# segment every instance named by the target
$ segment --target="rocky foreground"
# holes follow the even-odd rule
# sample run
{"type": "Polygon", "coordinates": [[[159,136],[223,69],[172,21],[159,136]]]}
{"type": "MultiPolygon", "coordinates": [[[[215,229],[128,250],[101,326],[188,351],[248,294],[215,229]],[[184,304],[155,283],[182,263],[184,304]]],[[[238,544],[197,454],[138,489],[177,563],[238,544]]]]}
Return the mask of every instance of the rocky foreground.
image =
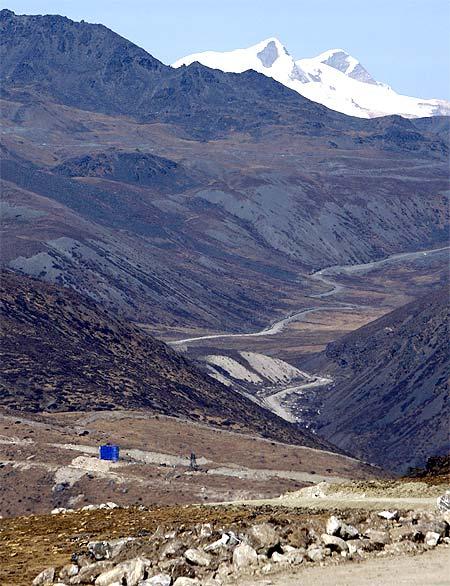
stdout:
{"type": "Polygon", "coordinates": [[[300,573],[306,567],[352,563],[369,558],[419,553],[437,548],[450,548],[450,511],[382,510],[377,511],[349,510],[333,514],[282,511],[265,507],[241,508],[235,507],[202,509],[194,507],[179,509],[178,523],[156,523],[165,509],[150,510],[143,507],[131,509],[116,509],[112,502],[78,511],[55,510],[53,516],[55,531],[61,530],[66,523],[76,523],[83,532],[77,536],[71,533],[72,549],[65,563],[46,566],[32,581],[33,586],[88,584],[99,586],[173,586],[238,584],[244,580],[257,580],[259,576],[273,577],[281,572],[300,573]],[[87,540],[96,524],[114,526],[116,516],[119,538],[87,540]],[[151,530],[143,529],[152,517],[151,530]],[[123,530],[129,518],[129,535],[123,530]],[[206,522],[197,522],[203,517],[206,522]]]}

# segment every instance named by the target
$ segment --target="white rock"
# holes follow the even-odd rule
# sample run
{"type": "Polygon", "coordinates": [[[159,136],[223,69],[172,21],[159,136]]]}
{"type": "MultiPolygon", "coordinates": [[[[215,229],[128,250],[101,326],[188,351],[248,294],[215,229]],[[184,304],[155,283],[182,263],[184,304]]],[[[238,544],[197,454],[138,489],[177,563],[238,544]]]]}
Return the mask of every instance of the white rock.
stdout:
{"type": "Polygon", "coordinates": [[[341,538],[334,535],[322,534],[321,537],[324,544],[332,549],[335,549],[340,552],[348,551],[348,547],[345,541],[341,538]]]}
{"type": "Polygon", "coordinates": [[[207,552],[210,551],[214,551],[223,547],[231,547],[241,542],[237,537],[234,532],[230,531],[222,534],[221,538],[210,544],[203,549],[207,552]]]}
{"type": "Polygon", "coordinates": [[[74,564],[67,564],[69,565],[65,565],[60,571],[59,574],[59,578],[64,579],[72,577],[77,575],[79,571],[78,565],[74,564]]]}
{"type": "Polygon", "coordinates": [[[110,586],[115,582],[122,583],[125,579],[127,586],[136,586],[143,579],[146,568],[150,566],[150,562],[142,558],[136,558],[119,564],[115,567],[99,575],[95,581],[95,586],[110,586]]]}
{"type": "Polygon", "coordinates": [[[173,586],[200,586],[200,583],[201,584],[199,580],[195,578],[183,577],[178,577],[175,582],[173,586]]]}
{"type": "Polygon", "coordinates": [[[198,549],[192,549],[185,550],[184,556],[191,564],[207,567],[211,564],[211,556],[207,553],[198,549]]]}
{"type": "Polygon", "coordinates": [[[244,568],[257,563],[257,552],[250,546],[244,543],[242,543],[236,547],[233,552],[233,564],[236,569],[244,568]]]}
{"type": "Polygon", "coordinates": [[[332,516],[327,520],[326,527],[326,533],[329,535],[336,535],[339,533],[341,526],[341,522],[336,516],[332,516]]]}
{"type": "Polygon", "coordinates": [[[399,516],[398,512],[397,510],[393,511],[390,511],[386,510],[384,511],[378,512],[378,516],[385,519],[390,520],[397,520],[399,516]]]}
{"type": "Polygon", "coordinates": [[[106,559],[111,559],[117,556],[123,549],[127,543],[134,540],[134,538],[128,537],[129,538],[124,538],[107,541],[93,541],[88,543],[88,549],[94,556],[97,560],[106,559]]]}
{"type": "Polygon", "coordinates": [[[439,542],[440,538],[440,534],[435,532],[430,531],[426,533],[425,538],[425,542],[428,546],[435,547],[439,542]]]}
{"type": "Polygon", "coordinates": [[[323,548],[319,547],[313,547],[313,548],[307,550],[307,555],[310,560],[314,562],[319,562],[323,561],[324,557],[324,552],[323,548]]]}
{"type": "Polygon", "coordinates": [[[55,574],[55,567],[50,567],[45,569],[36,576],[32,582],[32,586],[46,586],[52,584],[54,580],[55,574]]]}
{"type": "Polygon", "coordinates": [[[279,537],[273,526],[268,523],[260,523],[262,524],[255,525],[251,527],[248,533],[252,543],[257,551],[266,551],[272,547],[279,543],[279,537]]]}
{"type": "Polygon", "coordinates": [[[211,524],[210,523],[206,523],[201,525],[199,533],[200,537],[205,538],[211,537],[212,533],[213,533],[211,524]]]}

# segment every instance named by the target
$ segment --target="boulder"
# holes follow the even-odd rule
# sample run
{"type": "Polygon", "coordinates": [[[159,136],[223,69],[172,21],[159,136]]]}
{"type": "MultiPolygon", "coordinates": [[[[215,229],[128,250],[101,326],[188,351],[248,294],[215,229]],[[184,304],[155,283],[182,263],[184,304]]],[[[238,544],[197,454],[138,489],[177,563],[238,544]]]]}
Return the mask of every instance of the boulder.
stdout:
{"type": "Polygon", "coordinates": [[[273,526],[268,523],[262,523],[251,527],[248,532],[248,535],[251,543],[258,553],[267,553],[270,549],[279,544],[279,537],[273,526]]]}
{"type": "Polygon", "coordinates": [[[424,535],[429,532],[438,533],[441,539],[442,538],[448,535],[448,526],[446,522],[442,520],[432,519],[428,520],[424,520],[422,521],[416,526],[416,530],[421,532],[424,535]]]}
{"type": "Polygon", "coordinates": [[[192,548],[185,551],[184,556],[187,561],[194,565],[205,567],[209,567],[211,563],[211,556],[203,550],[197,549],[192,548]]]}
{"type": "Polygon", "coordinates": [[[94,541],[88,543],[88,551],[94,555],[95,559],[99,560],[108,559],[112,559],[118,555],[130,541],[133,541],[133,538],[123,538],[109,541],[94,541]]]}
{"type": "Polygon", "coordinates": [[[330,535],[326,533],[321,535],[321,539],[326,546],[332,550],[340,552],[344,552],[348,551],[348,547],[345,541],[341,538],[334,535],[330,535]]]}
{"type": "Polygon", "coordinates": [[[257,560],[257,554],[256,550],[247,544],[242,543],[236,547],[233,552],[233,564],[236,569],[242,569],[252,565],[256,564],[257,560]]]}
{"type": "Polygon", "coordinates": [[[201,584],[199,580],[195,578],[183,577],[178,577],[175,581],[173,586],[200,586],[200,583],[201,584]]]}
{"type": "Polygon", "coordinates": [[[115,582],[123,583],[124,581],[129,586],[136,586],[144,577],[146,570],[150,565],[149,561],[142,558],[135,558],[135,559],[123,562],[112,568],[100,574],[95,581],[95,586],[110,586],[115,582]]]}
{"type": "Polygon", "coordinates": [[[167,543],[161,548],[160,555],[160,559],[163,559],[167,557],[173,557],[181,554],[185,547],[184,543],[178,538],[174,538],[167,543]]]}
{"type": "Polygon", "coordinates": [[[437,499],[437,507],[440,512],[444,513],[450,511],[450,490],[447,490],[446,492],[437,499]]]}
{"type": "Polygon", "coordinates": [[[291,565],[297,565],[303,562],[304,558],[301,550],[291,549],[293,550],[283,552],[282,554],[276,551],[272,555],[270,559],[274,562],[279,563],[283,563],[291,565]]]}
{"type": "Polygon", "coordinates": [[[109,561],[100,561],[82,567],[77,575],[69,579],[69,584],[73,585],[80,584],[89,584],[93,581],[102,573],[109,570],[113,567],[113,563],[109,561]]]}
{"type": "Polygon", "coordinates": [[[424,535],[418,530],[416,525],[407,524],[399,527],[395,527],[390,530],[390,534],[392,541],[396,542],[403,541],[420,541],[423,539],[424,535]]]}
{"type": "Polygon", "coordinates": [[[438,532],[436,532],[430,531],[426,533],[425,538],[425,542],[427,546],[433,547],[437,546],[440,540],[441,536],[438,532]]]}
{"type": "Polygon", "coordinates": [[[77,575],[79,571],[79,567],[75,564],[70,564],[63,566],[58,575],[62,580],[64,580],[72,577],[77,575]]]}
{"type": "Polygon", "coordinates": [[[340,537],[344,539],[352,539],[356,538],[359,534],[359,532],[354,526],[347,524],[335,516],[331,516],[328,520],[326,524],[326,532],[328,535],[340,537]]]}
{"type": "Polygon", "coordinates": [[[319,546],[315,546],[308,549],[306,554],[309,559],[314,562],[319,562],[323,561],[324,557],[324,549],[319,546]]]}
{"type": "Polygon", "coordinates": [[[383,546],[391,542],[391,538],[389,532],[384,530],[378,530],[370,528],[365,531],[364,535],[373,543],[383,546]]]}
{"type": "Polygon", "coordinates": [[[31,586],[46,586],[52,584],[54,580],[55,574],[55,567],[49,567],[40,572],[34,579],[31,586]]]}
{"type": "Polygon", "coordinates": [[[336,516],[332,516],[327,520],[326,527],[326,533],[329,535],[338,535],[339,532],[341,527],[341,522],[336,516]]]}
{"type": "Polygon", "coordinates": [[[203,550],[207,552],[211,551],[215,551],[224,547],[232,547],[241,542],[237,537],[233,531],[230,531],[222,534],[221,538],[208,545],[203,550]]]}
{"type": "Polygon", "coordinates": [[[311,541],[307,527],[295,527],[287,536],[287,542],[291,545],[297,548],[302,548],[300,547],[307,548],[311,541]]]}

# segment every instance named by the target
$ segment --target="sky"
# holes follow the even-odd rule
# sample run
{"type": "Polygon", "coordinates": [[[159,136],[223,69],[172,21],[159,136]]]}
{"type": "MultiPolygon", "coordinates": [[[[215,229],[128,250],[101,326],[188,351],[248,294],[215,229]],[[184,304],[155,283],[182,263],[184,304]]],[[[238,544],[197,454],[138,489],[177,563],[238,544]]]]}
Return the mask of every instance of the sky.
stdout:
{"type": "Polygon", "coordinates": [[[19,14],[60,14],[73,19],[103,24],[145,49],[167,65],[188,54],[208,50],[229,50],[250,46],[268,37],[278,37],[295,59],[312,57],[330,48],[343,48],[359,60],[376,79],[392,86],[397,92],[417,97],[450,99],[450,0],[8,0],[0,0],[0,8],[9,8],[19,14]]]}

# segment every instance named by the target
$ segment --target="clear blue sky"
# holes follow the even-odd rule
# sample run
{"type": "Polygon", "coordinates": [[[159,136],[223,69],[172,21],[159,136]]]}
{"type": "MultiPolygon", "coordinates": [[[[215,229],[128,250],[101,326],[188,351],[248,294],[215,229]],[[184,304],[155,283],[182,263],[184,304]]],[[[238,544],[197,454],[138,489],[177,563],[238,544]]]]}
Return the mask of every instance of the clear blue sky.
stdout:
{"type": "Polygon", "coordinates": [[[223,50],[249,46],[267,37],[277,36],[295,58],[311,57],[329,48],[343,48],[359,59],[374,77],[389,84],[398,92],[424,98],[450,98],[450,0],[8,0],[0,0],[0,6],[22,14],[61,14],[73,19],[104,24],[147,50],[153,55],[168,64],[189,53],[212,49],[223,50]]]}

